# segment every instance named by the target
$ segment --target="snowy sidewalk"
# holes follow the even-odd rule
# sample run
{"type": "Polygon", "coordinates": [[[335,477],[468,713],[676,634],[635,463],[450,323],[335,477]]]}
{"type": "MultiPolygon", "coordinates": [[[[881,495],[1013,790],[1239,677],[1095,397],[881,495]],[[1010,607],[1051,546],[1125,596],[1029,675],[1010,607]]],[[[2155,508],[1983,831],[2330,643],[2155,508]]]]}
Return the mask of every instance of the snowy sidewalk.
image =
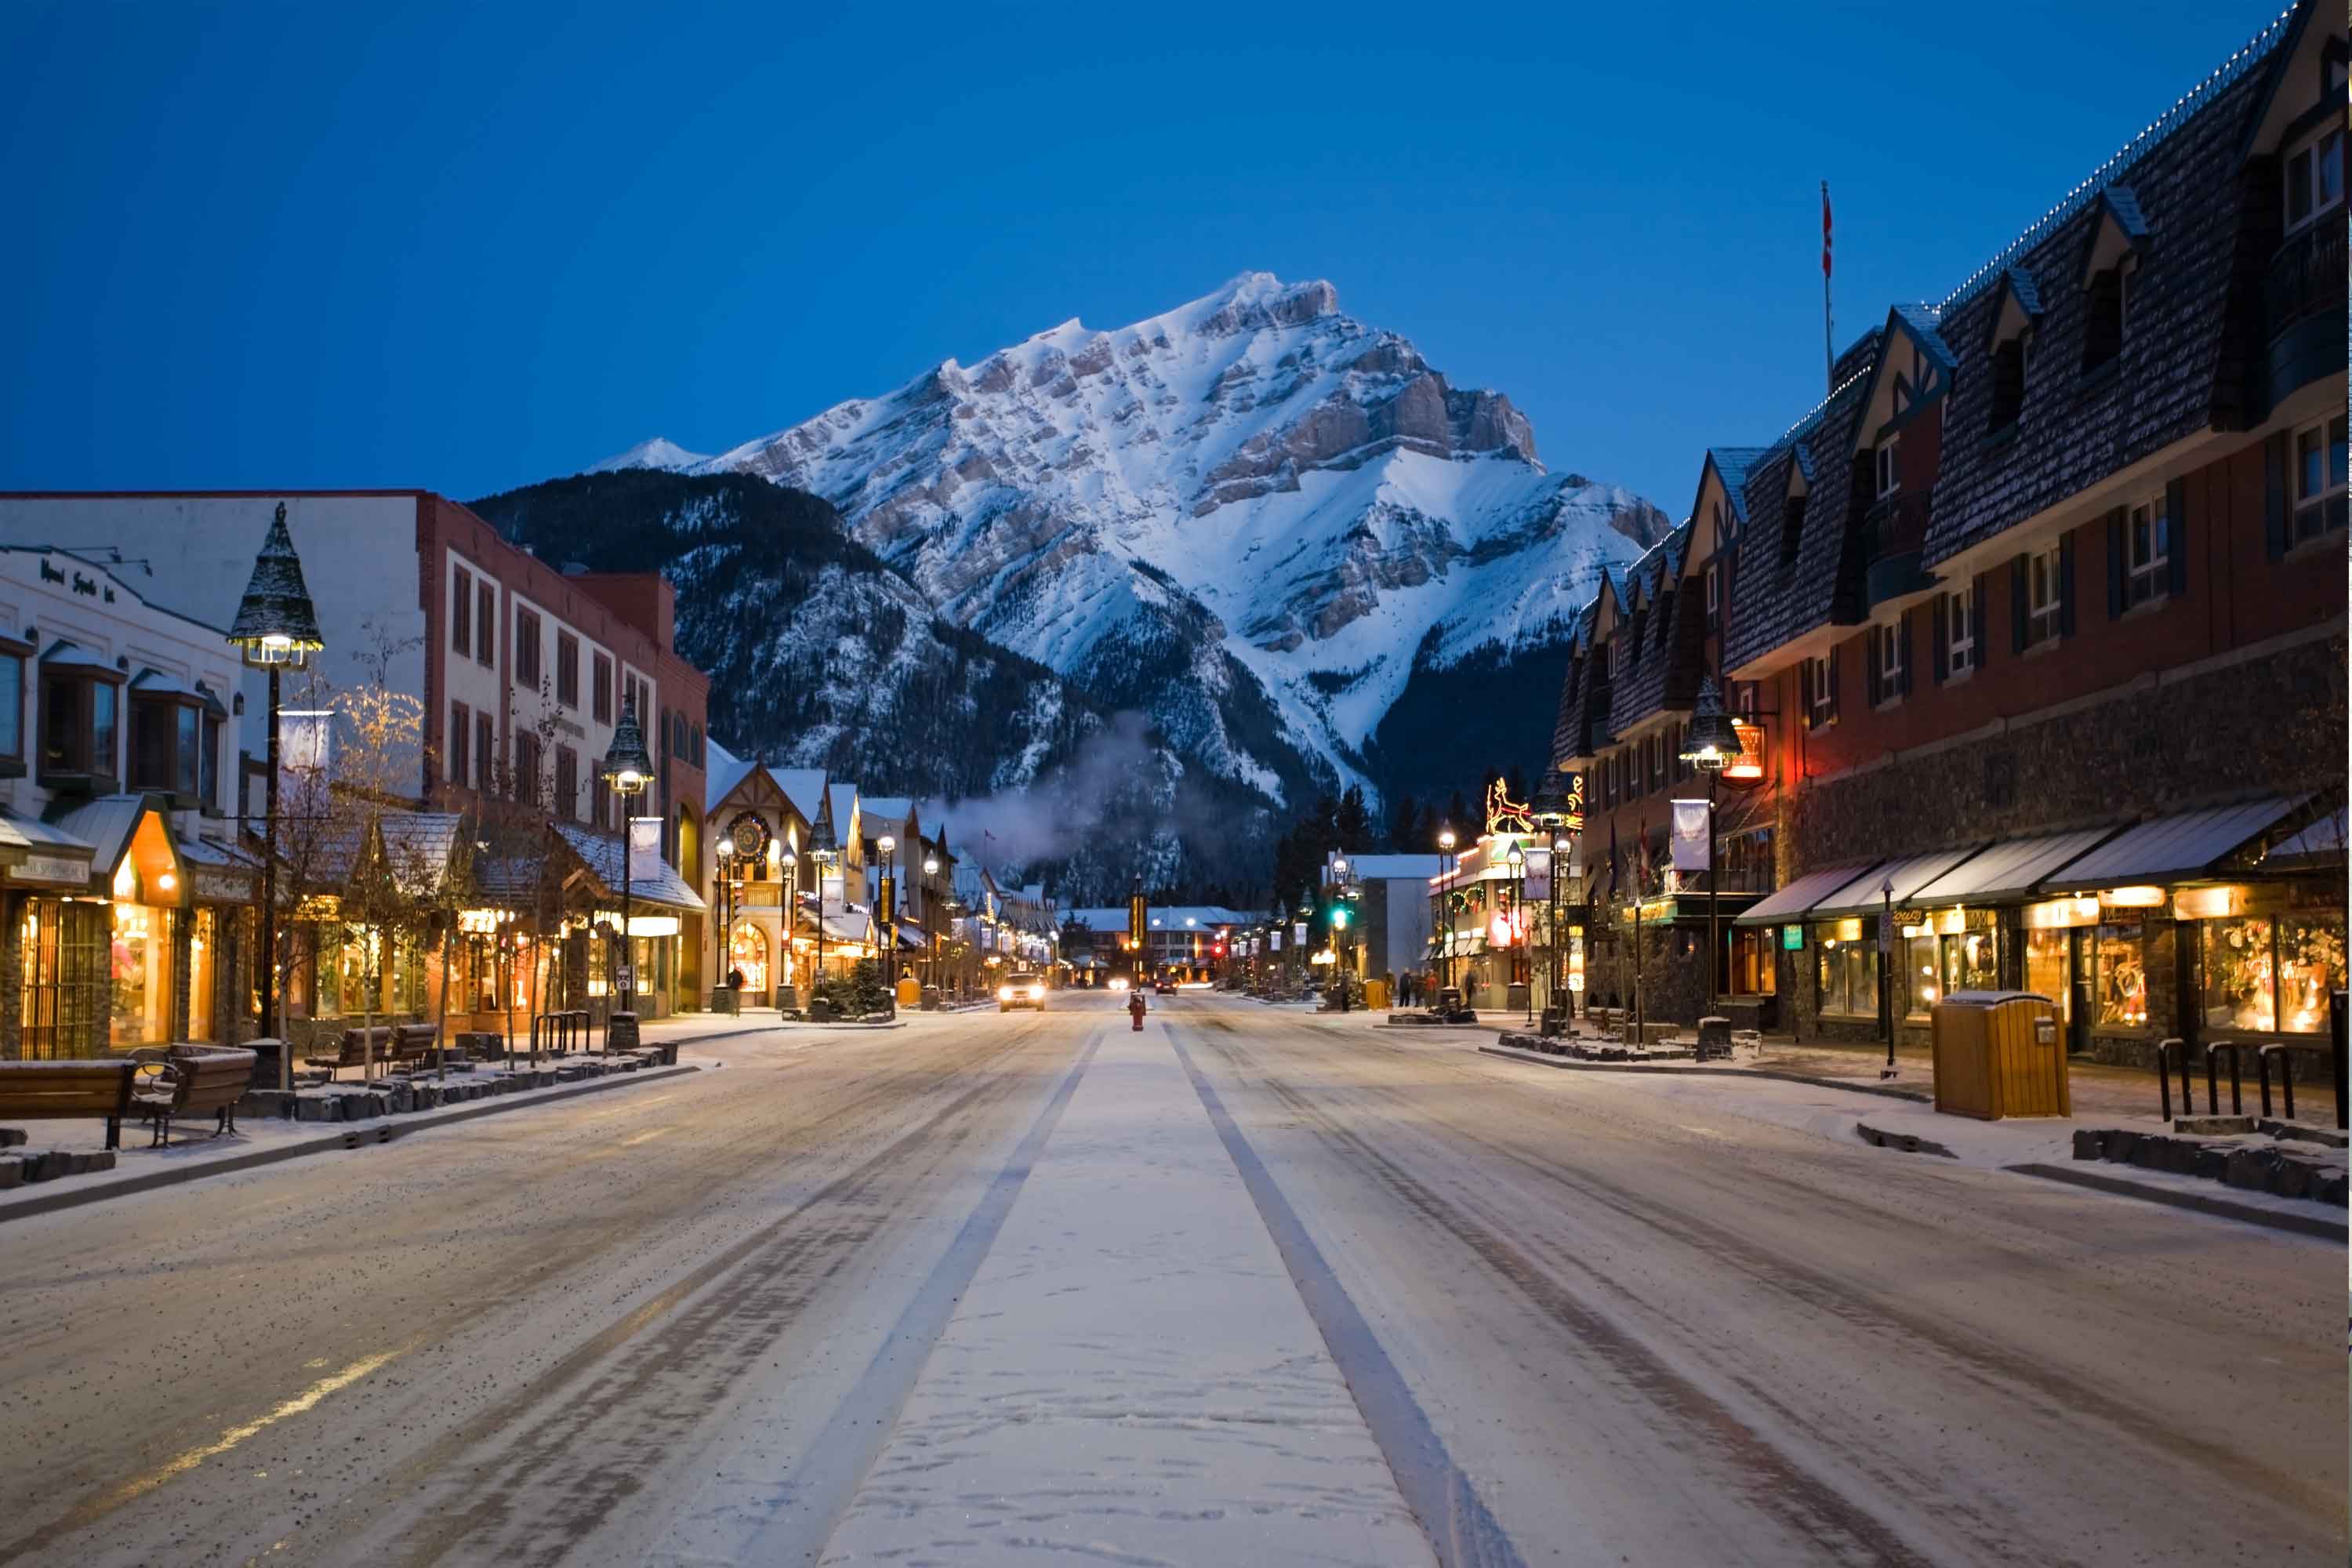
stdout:
{"type": "Polygon", "coordinates": [[[1159,1022],[1138,1034],[1113,1024],[831,1542],[825,1563],[913,1561],[1169,1563],[1430,1563],[1429,1549],[1159,1022]]]}

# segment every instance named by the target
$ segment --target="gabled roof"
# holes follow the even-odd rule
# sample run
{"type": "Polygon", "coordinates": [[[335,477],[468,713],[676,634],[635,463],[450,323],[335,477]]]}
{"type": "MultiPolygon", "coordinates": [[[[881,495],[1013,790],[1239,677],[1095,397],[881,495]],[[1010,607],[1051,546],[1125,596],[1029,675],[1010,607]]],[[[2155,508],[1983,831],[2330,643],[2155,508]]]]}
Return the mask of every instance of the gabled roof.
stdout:
{"type": "Polygon", "coordinates": [[[859,795],[855,784],[831,784],[825,786],[824,794],[830,811],[830,826],[835,845],[845,844],[859,809],[859,795]]]}
{"type": "Polygon", "coordinates": [[[2040,321],[2044,310],[2039,287],[2032,274],[2023,267],[2013,266],[2006,269],[1994,291],[1990,331],[1997,331],[2003,313],[2002,303],[2013,300],[2028,322],[2040,321]]]}
{"type": "MultiPolygon", "coordinates": [[[[1942,337],[1940,329],[1941,314],[1938,307],[1924,303],[1894,305],[1891,315],[1927,354],[1948,371],[1956,367],[1958,360],[1942,337]]],[[[1885,358],[1885,344],[1882,342],[1880,358],[1885,358]]]]}
{"type": "Polygon", "coordinates": [[[142,794],[119,794],[93,799],[62,810],[45,814],[49,824],[58,830],[91,847],[92,870],[97,879],[111,876],[121,862],[143,816],[152,808],[148,797],[142,794]]]}
{"type": "Polygon", "coordinates": [[[813,826],[821,820],[827,785],[827,773],[820,768],[772,768],[768,770],[770,778],[803,818],[813,826]]]}
{"type": "Polygon", "coordinates": [[[389,871],[402,890],[412,895],[429,894],[449,886],[453,867],[466,858],[459,851],[468,847],[461,836],[464,820],[458,813],[386,811],[378,821],[378,830],[389,871]]]}
{"type": "Polygon", "coordinates": [[[2116,222],[2124,234],[2136,243],[2146,238],[2148,233],[2147,221],[2141,211],[2137,195],[2129,185],[2111,185],[2102,192],[2099,205],[2116,222]]]}
{"type": "MultiPolygon", "coordinates": [[[[1744,487],[1749,468],[1771,449],[1760,447],[1712,447],[1707,449],[1706,466],[1713,468],[1719,475],[1737,521],[1745,523],[1747,516],[1744,487]]],[[[1701,489],[1705,489],[1704,469],[1701,489]]]]}
{"type": "Polygon", "coordinates": [[[913,814],[914,804],[911,798],[869,796],[860,799],[861,816],[892,824],[902,824],[913,814]]]}
{"type": "Polygon", "coordinates": [[[704,812],[715,811],[759,765],[752,760],[739,758],[714,741],[706,741],[707,762],[704,812]]]}

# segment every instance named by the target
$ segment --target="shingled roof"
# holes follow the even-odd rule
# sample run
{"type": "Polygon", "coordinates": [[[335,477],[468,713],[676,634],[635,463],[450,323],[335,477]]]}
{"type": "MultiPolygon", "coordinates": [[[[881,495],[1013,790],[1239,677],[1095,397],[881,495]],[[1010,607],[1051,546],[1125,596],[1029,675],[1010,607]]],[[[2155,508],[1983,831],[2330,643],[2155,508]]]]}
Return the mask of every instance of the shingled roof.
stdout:
{"type": "MultiPolygon", "coordinates": [[[[1738,668],[1832,619],[1837,604],[1842,570],[1859,531],[1860,515],[1849,458],[1866,401],[1867,368],[1855,374],[1750,468],[1747,485],[1749,522],[1733,556],[1722,661],[1727,671],[1738,668]],[[1809,456],[1808,497],[1794,560],[1783,564],[1782,547],[1790,472],[1801,447],[1809,456]]],[[[1870,338],[1874,353],[1878,333],[1870,338]]]]}
{"type": "MultiPolygon", "coordinates": [[[[2129,186],[2111,184],[2118,169],[2037,226],[1944,311],[1942,335],[1964,355],[1945,414],[1938,475],[1922,562],[1930,567],[2052,508],[2156,451],[2210,429],[2241,424],[2242,392],[2228,368],[2233,292],[2247,186],[2241,174],[2243,137],[2265,80],[2242,61],[2235,76],[2199,92],[2128,149],[2129,186]],[[2128,331],[2118,356],[2091,372],[2083,370],[2087,291],[2072,286],[2095,229],[2111,217],[2138,245],[2128,331]],[[2005,292],[2015,292],[2023,306],[2030,291],[2041,308],[2027,395],[2012,427],[1990,429],[1992,376],[1969,374],[1968,360],[1983,360],[2005,292]],[[2052,280],[2046,294],[2034,287],[2035,278],[2052,280]]],[[[2273,44],[2283,30],[2275,24],[2263,37],[2273,44]]]]}

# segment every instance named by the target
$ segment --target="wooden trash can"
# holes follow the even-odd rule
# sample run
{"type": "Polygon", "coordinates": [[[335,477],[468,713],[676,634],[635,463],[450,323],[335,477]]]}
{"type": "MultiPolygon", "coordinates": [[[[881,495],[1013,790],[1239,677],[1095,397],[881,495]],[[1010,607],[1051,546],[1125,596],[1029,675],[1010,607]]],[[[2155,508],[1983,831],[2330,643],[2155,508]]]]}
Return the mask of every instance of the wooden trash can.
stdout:
{"type": "Polygon", "coordinates": [[[2071,1117],[2067,1059],[2056,1005],[2047,996],[2023,991],[1964,991],[1952,994],[1935,1005],[1932,1016],[1935,1108],[1938,1112],[1990,1121],[2012,1117],[2071,1117]]]}

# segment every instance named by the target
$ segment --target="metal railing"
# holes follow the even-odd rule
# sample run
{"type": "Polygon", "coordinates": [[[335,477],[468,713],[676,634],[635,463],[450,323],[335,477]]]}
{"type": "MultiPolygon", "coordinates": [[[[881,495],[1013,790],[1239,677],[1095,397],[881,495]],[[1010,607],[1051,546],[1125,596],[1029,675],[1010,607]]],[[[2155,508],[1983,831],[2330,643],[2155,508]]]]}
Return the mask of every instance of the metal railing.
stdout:
{"type": "Polygon", "coordinates": [[[2264,327],[2273,339],[2303,321],[2324,312],[2342,311],[2347,297],[2347,227],[2339,214],[2335,220],[2316,222],[2288,239],[2270,261],[2263,280],[2264,327]]]}
{"type": "Polygon", "coordinates": [[[2157,1048],[2157,1069],[2162,1118],[2168,1122],[2173,1119],[2170,1090],[2170,1072],[2172,1065],[2177,1061],[2179,1070],[2181,1112],[2183,1116],[2193,1115],[2194,1107],[2188,1047],[2182,1037],[2173,1037],[2161,1040],[2157,1048]]]}

